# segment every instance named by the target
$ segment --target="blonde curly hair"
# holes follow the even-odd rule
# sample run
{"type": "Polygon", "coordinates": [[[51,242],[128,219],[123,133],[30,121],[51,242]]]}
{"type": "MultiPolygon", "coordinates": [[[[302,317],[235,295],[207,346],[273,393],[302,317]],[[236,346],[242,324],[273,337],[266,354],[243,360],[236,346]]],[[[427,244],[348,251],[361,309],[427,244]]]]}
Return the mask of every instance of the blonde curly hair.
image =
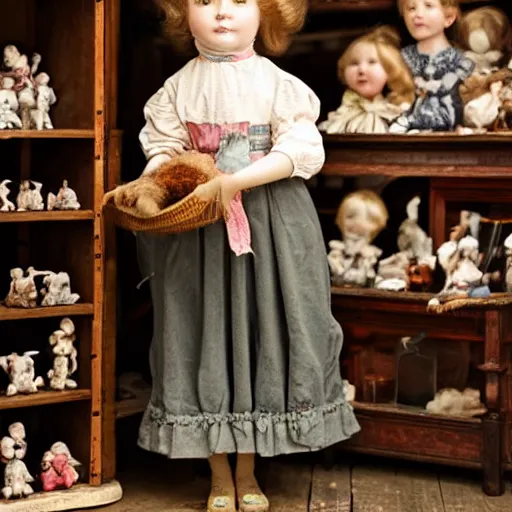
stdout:
{"type": "MultiPolygon", "coordinates": [[[[307,10],[307,0],[257,0],[261,15],[261,20],[257,40],[263,51],[271,55],[280,55],[286,51],[290,43],[291,36],[303,27],[307,10]]],[[[188,8],[188,0],[154,0],[165,14],[165,32],[170,37],[173,44],[178,48],[182,49],[188,46],[192,39],[188,24],[187,14],[188,8]]]]}
{"type": "Polygon", "coordinates": [[[388,77],[387,84],[389,91],[387,98],[393,104],[398,105],[405,103],[411,103],[414,101],[415,91],[414,81],[409,68],[403,59],[400,52],[400,38],[397,30],[390,26],[382,26],[376,28],[353,41],[348,47],[338,61],[338,77],[342,83],[345,83],[345,71],[350,62],[354,51],[358,44],[363,43],[367,43],[375,45],[380,62],[388,77]]]}

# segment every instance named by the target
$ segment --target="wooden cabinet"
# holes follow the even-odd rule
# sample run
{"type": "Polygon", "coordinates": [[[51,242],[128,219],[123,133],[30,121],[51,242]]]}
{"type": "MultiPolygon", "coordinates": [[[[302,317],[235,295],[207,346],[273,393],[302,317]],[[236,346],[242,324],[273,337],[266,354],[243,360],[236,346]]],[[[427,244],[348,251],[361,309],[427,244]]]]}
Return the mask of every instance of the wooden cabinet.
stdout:
{"type": "Polygon", "coordinates": [[[47,72],[58,99],[50,113],[55,129],[42,131],[28,130],[0,130],[0,150],[2,157],[2,179],[11,179],[15,184],[25,179],[42,182],[45,205],[48,192],[57,193],[65,178],[77,194],[82,207],[77,211],[3,212],[0,216],[0,235],[2,239],[0,294],[5,298],[9,288],[9,269],[16,267],[67,272],[70,276],[72,291],[80,294],[80,301],[73,305],[25,309],[0,307],[1,355],[30,350],[40,351],[35,358],[36,374],[45,377],[52,361],[48,338],[64,317],[71,317],[76,327],[78,357],[77,390],[52,391],[47,387],[32,395],[5,396],[5,384],[0,389],[0,436],[6,435],[8,426],[15,421],[22,421],[26,428],[28,451],[25,461],[30,472],[37,479],[33,486],[37,493],[26,500],[0,501],[2,510],[32,510],[43,511],[68,510],[114,502],[122,496],[120,486],[113,479],[113,429],[104,413],[113,409],[113,391],[105,386],[111,368],[106,363],[112,356],[104,339],[104,318],[105,297],[111,297],[115,290],[104,290],[104,242],[101,221],[101,206],[107,170],[107,142],[111,133],[106,114],[110,106],[106,103],[109,84],[105,84],[106,16],[117,2],[105,0],[0,0],[4,15],[0,21],[2,47],[13,43],[30,58],[34,51],[42,55],[39,71],[47,72]],[[41,494],[38,479],[42,454],[57,440],[64,441],[82,465],[81,484],[68,491],[41,494]]]}
{"type": "MultiPolygon", "coordinates": [[[[345,337],[342,359],[345,374],[357,389],[355,409],[363,430],[348,442],[339,445],[339,449],[415,460],[483,469],[483,490],[491,496],[503,493],[503,471],[512,468],[512,413],[510,369],[512,362],[511,306],[505,302],[440,314],[427,313],[427,302],[434,294],[414,293],[393,293],[370,289],[333,289],[332,304],[334,314],[344,329],[345,337]],[[431,353],[436,353],[438,363],[443,365],[443,382],[437,382],[437,388],[452,386],[462,389],[469,383],[479,389],[488,411],[483,417],[469,419],[428,415],[423,407],[392,405],[393,400],[368,400],[367,377],[374,372],[382,378],[375,386],[382,386],[382,392],[396,377],[396,347],[402,336],[413,336],[423,331],[431,353]]],[[[446,240],[449,227],[455,224],[461,209],[481,205],[495,212],[503,210],[510,217],[507,207],[512,201],[511,132],[461,136],[454,134],[383,135],[328,135],[324,137],[327,159],[321,175],[348,178],[362,176],[386,176],[392,178],[420,178],[426,185],[422,204],[429,204],[424,226],[433,238],[435,249],[446,240]]],[[[351,15],[364,28],[368,9],[386,9],[385,5],[371,7],[372,2],[313,2],[316,26],[321,26],[320,18],[328,12],[351,6],[353,11],[362,10],[359,17],[351,15]]],[[[332,189],[312,191],[328,238],[332,238],[333,215],[342,196],[335,199],[332,189]]],[[[511,15],[510,8],[505,2],[493,2],[511,15]]]]}

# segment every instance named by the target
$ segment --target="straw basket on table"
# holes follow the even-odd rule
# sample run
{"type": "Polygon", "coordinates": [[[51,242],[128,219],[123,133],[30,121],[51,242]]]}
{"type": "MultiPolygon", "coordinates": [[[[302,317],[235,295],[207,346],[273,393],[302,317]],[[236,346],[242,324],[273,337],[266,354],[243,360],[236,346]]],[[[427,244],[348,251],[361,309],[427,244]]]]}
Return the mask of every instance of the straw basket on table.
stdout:
{"type": "MultiPolygon", "coordinates": [[[[205,201],[197,197],[193,191],[180,200],[170,205],[151,216],[143,216],[135,209],[114,203],[114,190],[105,195],[104,202],[104,213],[106,217],[119,227],[131,231],[171,234],[194,230],[216,222],[222,219],[223,215],[221,204],[217,200],[205,201]]],[[[219,175],[213,161],[204,156],[199,156],[192,154],[185,154],[174,158],[166,169],[162,168],[156,172],[163,170],[163,175],[172,176],[180,165],[186,174],[189,167],[193,167],[202,174],[205,183],[219,175]]]]}

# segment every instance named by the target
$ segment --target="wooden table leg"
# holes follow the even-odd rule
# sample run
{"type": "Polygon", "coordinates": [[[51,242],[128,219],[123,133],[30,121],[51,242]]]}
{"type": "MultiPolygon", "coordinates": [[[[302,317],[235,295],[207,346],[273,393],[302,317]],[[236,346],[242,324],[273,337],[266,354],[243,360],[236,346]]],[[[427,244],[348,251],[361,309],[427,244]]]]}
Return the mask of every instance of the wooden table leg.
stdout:
{"type": "Polygon", "coordinates": [[[502,378],[506,368],[502,358],[502,312],[494,310],[490,310],[485,312],[485,362],[478,368],[485,373],[485,396],[488,413],[483,419],[483,444],[482,463],[484,475],[483,490],[488,496],[497,496],[504,493],[502,450],[505,417],[501,409],[501,392],[502,378]]]}

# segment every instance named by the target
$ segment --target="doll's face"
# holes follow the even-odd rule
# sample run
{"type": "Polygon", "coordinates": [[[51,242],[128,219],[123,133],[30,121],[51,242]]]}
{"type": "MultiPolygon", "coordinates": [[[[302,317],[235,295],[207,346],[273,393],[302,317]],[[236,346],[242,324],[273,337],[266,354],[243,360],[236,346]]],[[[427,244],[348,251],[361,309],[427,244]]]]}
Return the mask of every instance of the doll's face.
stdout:
{"type": "Polygon", "coordinates": [[[375,214],[379,212],[370,212],[372,205],[364,201],[357,197],[352,197],[346,202],[343,220],[343,238],[364,238],[370,240],[378,229],[378,225],[375,221],[375,214]]]}
{"type": "Polygon", "coordinates": [[[344,72],[344,76],[347,87],[365,98],[372,99],[381,93],[387,82],[388,76],[381,63],[378,56],[377,50],[374,44],[366,42],[359,42],[352,48],[350,58],[344,72]]]}
{"type": "Polygon", "coordinates": [[[423,41],[432,39],[443,34],[445,30],[451,26],[455,20],[456,15],[454,9],[446,8],[441,4],[441,0],[405,0],[403,12],[404,21],[409,32],[416,41],[423,41]]]}
{"type": "Polygon", "coordinates": [[[193,36],[205,50],[209,50],[214,53],[229,54],[241,52],[249,48],[256,37],[260,22],[260,11],[256,0],[188,0],[188,20],[190,30],[193,36]]]}

